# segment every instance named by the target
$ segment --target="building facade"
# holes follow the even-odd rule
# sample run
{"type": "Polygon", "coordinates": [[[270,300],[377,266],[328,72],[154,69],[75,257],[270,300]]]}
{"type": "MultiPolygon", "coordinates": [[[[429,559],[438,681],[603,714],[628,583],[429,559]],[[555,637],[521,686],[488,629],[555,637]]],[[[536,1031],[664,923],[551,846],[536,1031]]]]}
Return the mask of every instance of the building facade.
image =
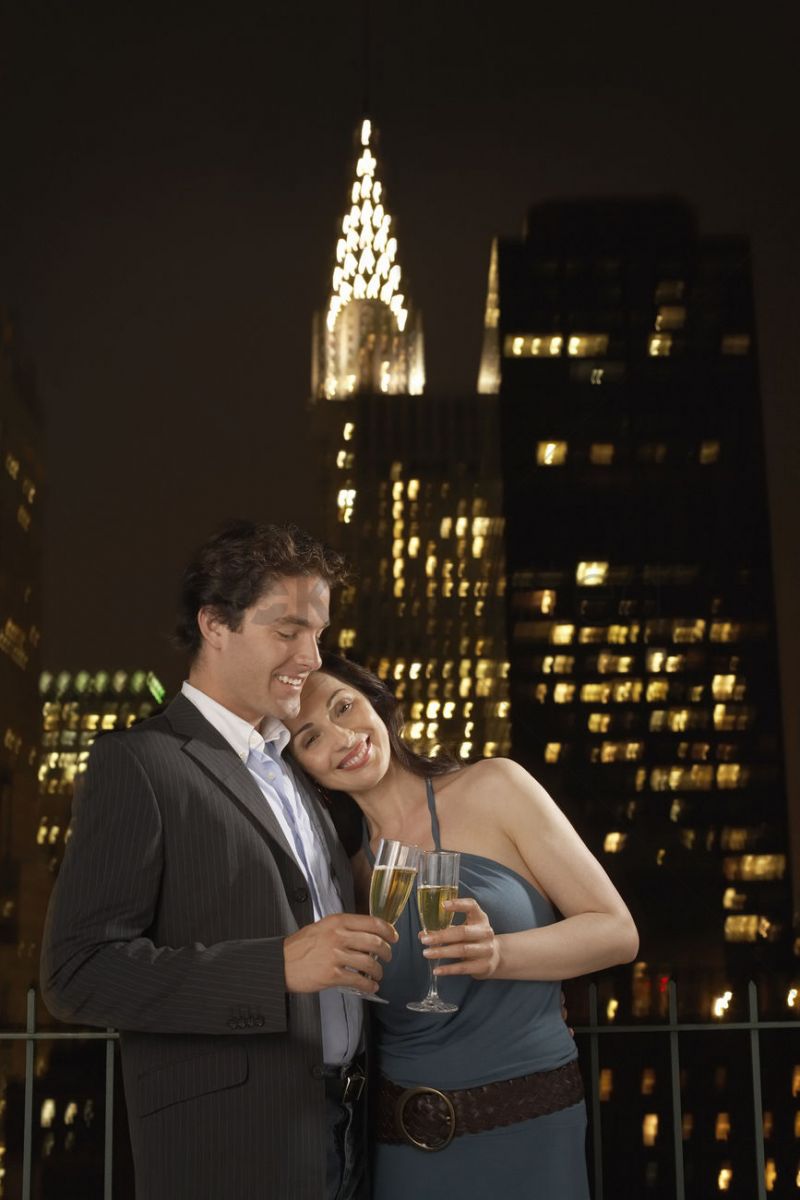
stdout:
{"type": "MultiPolygon", "coordinates": [[[[666,1020],[669,980],[678,978],[682,1019],[747,1020],[747,979],[759,979],[762,1011],[784,1020],[797,1012],[775,621],[749,247],[744,239],[700,237],[691,210],[679,201],[584,201],[541,204],[530,211],[524,237],[500,240],[492,250],[479,388],[500,403],[513,755],[544,781],[623,891],[641,929],[641,961],[602,979],[600,1019],[611,1025],[666,1020]]],[[[675,1196],[669,1061],[664,1039],[600,1039],[607,1193],[675,1196]]],[[[746,1044],[727,1034],[684,1045],[681,1076],[687,1196],[754,1195],[752,1117],[746,1044]]],[[[799,1066],[789,1033],[775,1040],[764,1082],[768,1190],[795,1187],[799,1066]]],[[[580,988],[574,989],[574,1017],[580,1023],[580,988]]]]}
{"type": "Polygon", "coordinates": [[[36,792],[36,765],[39,727],[37,693],[41,615],[41,508],[44,477],[42,429],[31,376],[19,351],[14,323],[6,310],[0,310],[0,564],[0,1012],[5,1019],[18,1020],[24,1011],[23,993],[38,953],[39,918],[47,899],[48,881],[32,868],[28,851],[35,822],[36,792]]]}
{"type": "Polygon", "coordinates": [[[496,402],[493,397],[432,398],[424,395],[424,364],[420,317],[403,291],[392,221],[371,151],[372,125],[365,120],[360,135],[361,149],[348,210],[343,219],[329,297],[314,322],[311,417],[321,475],[322,527],[327,539],[344,552],[353,568],[352,581],[337,600],[331,637],[333,643],[392,683],[408,717],[406,736],[419,750],[436,755],[443,750],[465,759],[508,752],[509,743],[507,672],[505,645],[502,493],[496,402]]]}

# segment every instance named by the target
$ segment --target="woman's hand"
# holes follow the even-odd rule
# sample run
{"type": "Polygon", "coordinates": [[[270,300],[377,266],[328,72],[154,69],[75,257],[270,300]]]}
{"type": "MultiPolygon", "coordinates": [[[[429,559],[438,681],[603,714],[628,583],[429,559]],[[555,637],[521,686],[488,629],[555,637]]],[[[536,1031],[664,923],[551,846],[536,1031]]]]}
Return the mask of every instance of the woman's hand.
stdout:
{"type": "Polygon", "coordinates": [[[497,969],[500,961],[499,943],[486,914],[473,898],[462,898],[445,902],[444,907],[449,911],[466,913],[465,923],[450,926],[447,930],[436,933],[420,933],[420,939],[426,948],[423,952],[425,957],[433,963],[438,959],[456,959],[461,960],[433,968],[436,976],[455,975],[468,975],[478,979],[490,979],[497,969]]]}

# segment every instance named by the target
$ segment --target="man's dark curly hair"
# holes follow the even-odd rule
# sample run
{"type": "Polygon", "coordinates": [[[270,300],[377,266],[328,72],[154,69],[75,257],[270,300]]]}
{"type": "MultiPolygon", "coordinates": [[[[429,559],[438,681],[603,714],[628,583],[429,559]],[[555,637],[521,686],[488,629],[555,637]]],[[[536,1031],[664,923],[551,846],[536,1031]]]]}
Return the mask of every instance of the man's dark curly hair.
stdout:
{"type": "Polygon", "coordinates": [[[258,524],[248,520],[233,520],[228,522],[196,551],[184,573],[180,592],[179,617],[174,636],[175,644],[194,658],[203,644],[197,621],[199,610],[207,606],[215,610],[225,625],[234,631],[239,629],[245,611],[282,577],[317,576],[331,587],[346,579],[345,561],[341,555],[293,525],[258,524]]]}

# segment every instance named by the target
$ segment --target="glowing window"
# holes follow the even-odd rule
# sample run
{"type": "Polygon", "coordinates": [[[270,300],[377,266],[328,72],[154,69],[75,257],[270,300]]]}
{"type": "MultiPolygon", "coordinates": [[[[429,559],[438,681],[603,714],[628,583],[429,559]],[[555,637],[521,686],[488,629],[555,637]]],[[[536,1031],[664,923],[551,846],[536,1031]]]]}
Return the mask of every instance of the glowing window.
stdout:
{"type": "Polygon", "coordinates": [[[542,673],[569,674],[573,673],[575,659],[574,656],[562,655],[548,655],[543,658],[542,663],[542,673]]]}
{"type": "Polygon", "coordinates": [[[600,1070],[599,1087],[599,1097],[602,1102],[610,1100],[613,1093],[613,1070],[610,1068],[604,1068],[600,1070]]]}
{"type": "Polygon", "coordinates": [[[590,462],[596,465],[610,465],[613,463],[615,448],[613,444],[609,443],[593,443],[590,448],[590,462]]]}
{"type": "Polygon", "coordinates": [[[551,742],[546,744],[544,754],[544,761],[551,764],[558,762],[562,752],[562,744],[557,742],[551,742]]]}
{"type": "Polygon", "coordinates": [[[560,704],[572,702],[574,698],[575,690],[575,685],[571,683],[561,683],[554,684],[553,697],[554,702],[560,704]]]}
{"type": "Polygon", "coordinates": [[[704,619],[689,620],[679,619],[672,622],[672,641],[681,644],[702,642],[705,634],[706,623],[704,619]]]}
{"type": "Polygon", "coordinates": [[[343,428],[343,440],[348,441],[352,440],[355,430],[355,425],[351,422],[346,422],[343,428]]]}
{"type": "Polygon", "coordinates": [[[630,672],[633,664],[633,657],[630,655],[618,655],[610,653],[600,653],[597,658],[597,669],[600,674],[626,674],[630,672]]]}
{"type": "Polygon", "coordinates": [[[731,789],[740,788],[746,785],[750,772],[739,763],[726,763],[717,766],[717,787],[720,789],[731,789]]]}
{"type": "Polygon", "coordinates": [[[757,915],[749,914],[745,915],[741,914],[726,917],[724,927],[724,937],[727,942],[755,942],[757,938],[759,919],[757,915]]]}
{"type": "Polygon", "coordinates": [[[579,633],[579,642],[582,644],[595,644],[604,642],[606,639],[606,630],[604,626],[584,626],[579,633]]]}
{"type": "Polygon", "coordinates": [[[677,305],[665,305],[658,308],[655,320],[655,330],[659,333],[666,331],[682,329],[685,323],[686,317],[686,311],[685,307],[677,305]]]}
{"type": "Polygon", "coordinates": [[[718,1112],[715,1124],[715,1139],[718,1141],[727,1141],[729,1137],[731,1128],[730,1115],[726,1112],[718,1112]]]}
{"type": "Polygon", "coordinates": [[[748,728],[751,722],[753,710],[747,707],[721,704],[715,704],[713,711],[713,718],[715,729],[722,731],[744,730],[748,728]]]}
{"type": "Polygon", "coordinates": [[[555,610],[556,602],[556,591],[548,589],[532,592],[532,603],[534,608],[538,608],[543,614],[547,614],[555,610]]]}
{"type": "Polygon", "coordinates": [[[745,893],[737,892],[735,888],[726,888],[723,894],[723,908],[732,911],[741,911],[745,905],[747,897],[745,893]]]}
{"type": "Polygon", "coordinates": [[[576,569],[576,581],[578,585],[587,587],[596,586],[600,586],[605,583],[609,569],[609,562],[579,562],[576,569]]]}
{"type": "Polygon", "coordinates": [[[732,1168],[728,1166],[723,1166],[718,1173],[717,1185],[719,1191],[725,1191],[730,1190],[733,1178],[733,1172],[732,1168]]]}
{"type": "Polygon", "coordinates": [[[739,857],[731,857],[723,859],[723,872],[726,879],[732,883],[738,880],[749,881],[757,881],[778,880],[783,878],[786,870],[786,856],[782,854],[750,854],[739,857]]]}
{"type": "Polygon", "coordinates": [[[505,357],[547,357],[558,356],[562,353],[563,337],[559,334],[509,334],[504,338],[503,351],[505,357]]]}
{"type": "Polygon", "coordinates": [[[701,442],[699,450],[699,461],[701,465],[707,465],[718,461],[720,453],[720,443],[716,440],[709,440],[701,442]]]}
{"type": "Polygon", "coordinates": [[[541,441],[537,443],[536,459],[537,465],[548,466],[558,466],[562,465],[566,462],[567,454],[567,443],[563,441],[541,441]]]}
{"type": "Polygon", "coordinates": [[[656,1072],[652,1067],[643,1068],[641,1079],[641,1085],[640,1090],[642,1095],[651,1095],[654,1093],[656,1081],[656,1072]]]}
{"type": "Polygon", "coordinates": [[[672,336],[668,333],[657,333],[650,336],[648,343],[648,352],[651,357],[662,357],[670,355],[672,348],[672,336]]]}
{"type": "Polygon", "coordinates": [[[553,644],[562,645],[571,644],[574,634],[575,626],[571,624],[556,624],[551,628],[550,640],[553,644]]]}
{"type": "Polygon", "coordinates": [[[734,642],[741,640],[743,631],[743,625],[739,622],[712,622],[710,629],[710,640],[713,642],[721,642],[723,643],[734,642]]]}
{"type": "Polygon", "coordinates": [[[721,343],[721,354],[739,356],[746,355],[750,352],[751,340],[750,335],[745,333],[740,333],[736,334],[727,334],[723,336],[721,343]]]}
{"type": "Polygon", "coordinates": [[[659,1119],[657,1114],[650,1113],[643,1116],[642,1127],[642,1141],[644,1146],[655,1146],[658,1135],[659,1119]]]}
{"type": "Polygon", "coordinates": [[[610,726],[611,716],[606,713],[593,713],[588,716],[587,726],[590,732],[597,733],[603,733],[607,732],[610,726]]]}
{"type": "Polygon", "coordinates": [[[688,768],[678,766],[664,767],[655,767],[650,774],[650,786],[653,791],[682,791],[686,790],[699,791],[710,790],[713,782],[713,766],[696,764],[688,768]]]}
{"type": "Polygon", "coordinates": [[[715,700],[740,700],[744,697],[746,686],[744,681],[737,679],[736,674],[720,674],[712,676],[712,693],[715,700]]]}
{"type": "Polygon", "coordinates": [[[623,851],[627,838],[627,834],[619,831],[614,831],[606,834],[603,845],[604,852],[609,853],[617,853],[623,851]]]}
{"type": "Polygon", "coordinates": [[[567,346],[568,355],[572,357],[594,357],[606,355],[609,339],[607,334],[599,334],[577,333],[569,336],[567,346]]]}
{"type": "Polygon", "coordinates": [[[637,761],[642,757],[644,746],[642,742],[627,741],[612,742],[603,742],[600,748],[600,762],[605,763],[610,763],[630,761],[637,761]]]}

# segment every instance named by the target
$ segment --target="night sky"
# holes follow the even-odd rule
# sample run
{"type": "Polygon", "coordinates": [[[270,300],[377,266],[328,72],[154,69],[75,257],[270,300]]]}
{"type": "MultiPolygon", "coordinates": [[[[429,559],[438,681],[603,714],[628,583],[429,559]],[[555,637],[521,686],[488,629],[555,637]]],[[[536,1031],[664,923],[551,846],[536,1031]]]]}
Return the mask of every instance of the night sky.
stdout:
{"type": "MultiPolygon", "coordinates": [[[[168,645],[178,573],[188,551],[228,514],[315,524],[307,428],[311,315],[325,298],[338,224],[345,206],[364,86],[361,2],[205,6],[5,0],[0,24],[0,299],[14,308],[37,372],[48,437],[47,463],[44,661],[50,668],[154,667],[170,686],[181,680],[181,664],[168,645]]],[[[519,233],[529,203],[554,196],[663,193],[684,196],[697,207],[702,231],[746,233],[753,238],[787,727],[797,729],[800,643],[795,627],[800,595],[797,542],[800,506],[799,365],[800,262],[795,5],[564,5],[395,1],[374,6],[371,110],[380,132],[379,155],[406,283],[425,320],[429,392],[473,391],[477,375],[486,273],[492,235],[519,233]]]]}

